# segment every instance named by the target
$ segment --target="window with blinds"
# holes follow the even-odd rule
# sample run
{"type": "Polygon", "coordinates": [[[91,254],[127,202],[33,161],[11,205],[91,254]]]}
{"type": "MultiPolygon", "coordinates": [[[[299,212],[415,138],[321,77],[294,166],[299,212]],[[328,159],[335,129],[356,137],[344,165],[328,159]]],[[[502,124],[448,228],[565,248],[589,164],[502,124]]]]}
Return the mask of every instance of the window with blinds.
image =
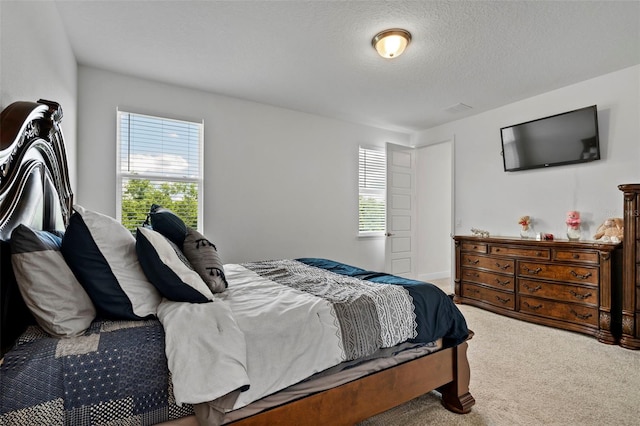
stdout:
{"type": "Polygon", "coordinates": [[[360,147],[359,150],[359,235],[363,236],[372,235],[380,235],[384,234],[386,227],[386,153],[382,150],[371,149],[360,147]]]}
{"type": "Polygon", "coordinates": [[[172,210],[189,226],[195,229],[201,229],[202,211],[202,167],[203,123],[184,121],[118,111],[117,150],[118,148],[117,175],[118,179],[117,190],[118,219],[132,232],[143,223],[152,204],[157,204],[172,210]]]}

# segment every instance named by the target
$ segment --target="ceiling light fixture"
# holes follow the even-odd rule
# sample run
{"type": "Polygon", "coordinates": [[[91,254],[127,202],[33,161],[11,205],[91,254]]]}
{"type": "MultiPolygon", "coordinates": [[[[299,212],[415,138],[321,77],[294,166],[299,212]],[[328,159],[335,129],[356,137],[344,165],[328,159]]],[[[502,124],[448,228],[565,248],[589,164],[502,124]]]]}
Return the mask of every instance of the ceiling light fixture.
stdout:
{"type": "Polygon", "coordinates": [[[411,40],[411,35],[407,30],[395,28],[382,31],[375,36],[372,40],[372,45],[383,58],[395,58],[401,55],[411,40]]]}

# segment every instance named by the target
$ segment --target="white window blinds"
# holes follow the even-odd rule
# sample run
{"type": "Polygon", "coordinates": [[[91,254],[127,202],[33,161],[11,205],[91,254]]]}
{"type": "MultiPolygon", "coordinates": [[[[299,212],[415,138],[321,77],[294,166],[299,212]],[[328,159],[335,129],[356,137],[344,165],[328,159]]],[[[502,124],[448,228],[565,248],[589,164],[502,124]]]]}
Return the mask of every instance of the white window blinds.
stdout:
{"type": "Polygon", "coordinates": [[[184,121],[118,111],[118,171],[117,199],[119,218],[125,227],[133,231],[143,223],[152,204],[157,204],[172,210],[189,226],[200,230],[202,198],[202,151],[203,123],[184,121]]]}
{"type": "Polygon", "coordinates": [[[386,226],[386,155],[384,151],[359,147],[359,235],[380,235],[384,233],[386,226]]]}

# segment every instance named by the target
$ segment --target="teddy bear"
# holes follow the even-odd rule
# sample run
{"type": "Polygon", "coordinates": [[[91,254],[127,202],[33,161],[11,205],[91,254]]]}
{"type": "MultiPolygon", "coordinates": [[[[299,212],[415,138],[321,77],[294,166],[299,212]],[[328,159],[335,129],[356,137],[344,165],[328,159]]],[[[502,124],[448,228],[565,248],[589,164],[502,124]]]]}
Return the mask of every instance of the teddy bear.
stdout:
{"type": "Polygon", "coordinates": [[[623,237],[623,218],[608,218],[600,225],[594,237],[595,240],[599,240],[607,242],[618,242],[622,241],[623,237]]]}

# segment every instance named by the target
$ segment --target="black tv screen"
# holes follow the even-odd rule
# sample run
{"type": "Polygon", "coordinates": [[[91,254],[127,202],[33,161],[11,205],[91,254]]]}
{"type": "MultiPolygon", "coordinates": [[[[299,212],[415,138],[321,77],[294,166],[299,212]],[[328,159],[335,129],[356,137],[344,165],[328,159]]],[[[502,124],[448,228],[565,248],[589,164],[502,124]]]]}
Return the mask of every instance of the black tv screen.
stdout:
{"type": "Polygon", "coordinates": [[[501,128],[502,152],[505,171],[514,171],[571,164],[588,162],[600,159],[600,152],[596,104],[588,107],[526,122],[501,128]]]}

